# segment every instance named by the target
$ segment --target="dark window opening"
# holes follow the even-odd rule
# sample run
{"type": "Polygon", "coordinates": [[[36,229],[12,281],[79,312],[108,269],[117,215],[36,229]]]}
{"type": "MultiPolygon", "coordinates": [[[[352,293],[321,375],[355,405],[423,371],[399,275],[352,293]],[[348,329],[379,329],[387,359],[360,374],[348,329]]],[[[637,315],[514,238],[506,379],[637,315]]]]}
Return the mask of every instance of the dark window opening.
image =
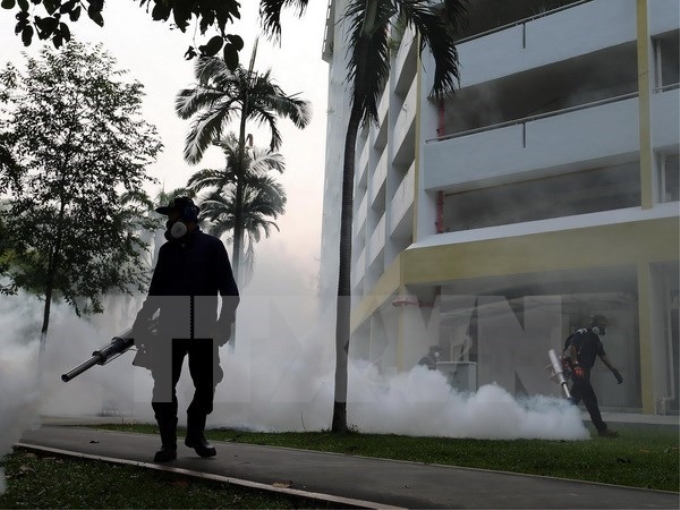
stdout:
{"type": "Polygon", "coordinates": [[[597,212],[639,206],[640,202],[639,162],[634,162],[623,165],[594,169],[499,186],[445,195],[443,214],[445,232],[458,231],[597,212]]]}

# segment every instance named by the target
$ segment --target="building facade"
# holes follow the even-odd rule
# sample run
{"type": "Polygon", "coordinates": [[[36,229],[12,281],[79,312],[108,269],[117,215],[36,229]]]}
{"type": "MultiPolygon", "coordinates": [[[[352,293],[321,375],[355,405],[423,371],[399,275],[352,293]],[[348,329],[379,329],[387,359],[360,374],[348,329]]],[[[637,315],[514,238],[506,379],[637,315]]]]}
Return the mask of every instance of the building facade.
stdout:
{"type": "MultiPolygon", "coordinates": [[[[471,390],[495,382],[514,394],[560,394],[545,370],[548,349],[561,350],[568,333],[587,324],[590,313],[602,313],[610,319],[604,348],[625,379],[621,387],[602,365],[592,373],[602,408],[613,411],[678,414],[679,199],[680,105],[680,9],[676,0],[516,0],[470,0],[468,29],[457,42],[461,74],[460,87],[452,97],[436,102],[430,97],[433,63],[427,51],[419,56],[417,40],[409,29],[393,28],[391,74],[380,101],[378,124],[363,127],[357,145],[353,224],[351,356],[370,360],[388,374],[411,369],[433,344],[443,348],[441,368],[459,390],[471,390]]],[[[328,131],[322,253],[322,287],[330,297],[336,288],[342,151],[349,107],[345,27],[342,16],[348,0],[331,0],[323,53],[330,65],[328,131]]]]}

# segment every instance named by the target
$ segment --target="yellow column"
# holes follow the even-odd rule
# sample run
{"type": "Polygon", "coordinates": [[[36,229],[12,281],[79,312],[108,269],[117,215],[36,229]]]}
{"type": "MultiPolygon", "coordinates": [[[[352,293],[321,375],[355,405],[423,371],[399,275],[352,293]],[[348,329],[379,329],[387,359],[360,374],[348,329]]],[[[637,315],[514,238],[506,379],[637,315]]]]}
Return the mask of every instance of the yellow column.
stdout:
{"type": "Polygon", "coordinates": [[[637,55],[639,99],[639,124],[640,158],[641,200],[642,209],[648,209],[653,207],[654,157],[651,140],[651,106],[652,82],[650,42],[648,18],[648,0],[636,0],[637,12],[637,55]]]}
{"type": "Polygon", "coordinates": [[[649,262],[640,262],[638,265],[638,303],[639,325],[640,372],[642,409],[644,414],[655,414],[654,380],[653,375],[652,333],[651,312],[651,297],[652,287],[650,267],[649,262]]]}

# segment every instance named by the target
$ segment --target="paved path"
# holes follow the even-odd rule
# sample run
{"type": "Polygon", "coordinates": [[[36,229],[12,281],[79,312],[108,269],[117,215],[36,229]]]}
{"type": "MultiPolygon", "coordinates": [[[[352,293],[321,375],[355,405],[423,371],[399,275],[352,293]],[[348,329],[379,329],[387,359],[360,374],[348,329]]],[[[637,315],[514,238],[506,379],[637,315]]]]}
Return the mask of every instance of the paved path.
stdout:
{"type": "MultiPolygon", "coordinates": [[[[213,442],[217,450],[217,457],[203,460],[180,442],[177,461],[162,467],[153,463],[155,469],[174,469],[232,483],[282,492],[303,493],[319,499],[335,501],[346,507],[385,508],[389,507],[414,508],[540,509],[640,509],[647,508],[680,509],[679,494],[672,493],[481,470],[421,464],[412,462],[381,460],[337,454],[225,442],[213,442]]],[[[25,432],[19,444],[95,458],[118,459],[123,462],[148,466],[159,444],[158,436],[114,432],[83,427],[61,426],[43,426],[25,432]]]]}

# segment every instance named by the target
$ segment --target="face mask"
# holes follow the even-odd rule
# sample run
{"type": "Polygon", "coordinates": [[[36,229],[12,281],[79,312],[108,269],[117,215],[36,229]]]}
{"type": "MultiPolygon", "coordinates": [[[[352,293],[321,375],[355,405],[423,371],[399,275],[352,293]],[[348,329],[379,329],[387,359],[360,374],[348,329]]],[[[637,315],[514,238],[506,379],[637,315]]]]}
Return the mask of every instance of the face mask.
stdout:
{"type": "Polygon", "coordinates": [[[606,327],[604,326],[593,326],[591,329],[593,332],[594,333],[598,335],[605,335],[606,333],[606,327]]]}
{"type": "Polygon", "coordinates": [[[166,224],[166,238],[171,239],[179,239],[185,235],[188,230],[186,224],[178,220],[173,222],[169,221],[166,224]]]}

